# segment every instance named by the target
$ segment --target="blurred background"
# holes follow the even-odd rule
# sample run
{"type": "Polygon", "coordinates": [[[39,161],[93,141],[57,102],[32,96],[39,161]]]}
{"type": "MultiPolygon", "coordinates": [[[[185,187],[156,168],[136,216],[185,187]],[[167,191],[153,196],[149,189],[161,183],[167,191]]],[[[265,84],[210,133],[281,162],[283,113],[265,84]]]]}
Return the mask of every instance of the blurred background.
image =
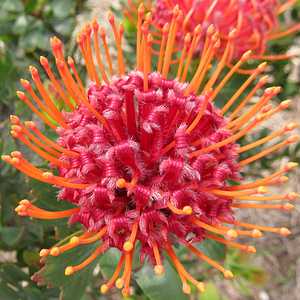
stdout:
{"type": "MultiPolygon", "coordinates": [[[[79,300],[116,299],[122,298],[118,292],[103,296],[99,294],[98,287],[103,275],[98,268],[88,273],[84,273],[72,281],[68,280],[51,265],[47,277],[37,272],[42,266],[39,260],[39,250],[52,244],[76,231],[74,227],[70,228],[64,223],[34,221],[17,217],[14,212],[14,208],[20,199],[27,197],[35,198],[48,204],[51,209],[61,208],[61,204],[55,201],[56,191],[47,185],[30,180],[0,161],[0,300],[32,300],[65,299],[79,300]]],[[[22,115],[24,119],[31,119],[31,113],[15,96],[15,91],[20,88],[19,78],[30,78],[27,71],[29,65],[38,65],[40,54],[51,58],[49,42],[49,38],[54,35],[63,40],[66,46],[66,53],[77,56],[75,44],[76,33],[85,20],[97,17],[100,23],[105,23],[107,9],[112,9],[121,17],[120,6],[114,1],[100,0],[0,0],[0,153],[8,153],[16,149],[15,143],[9,135],[8,116],[12,114],[22,115]]],[[[205,244],[203,249],[212,257],[222,261],[235,273],[236,277],[233,281],[226,281],[218,274],[206,266],[199,266],[183,252],[182,256],[185,262],[199,271],[208,284],[206,293],[200,296],[195,292],[191,299],[208,300],[300,300],[300,205],[290,214],[272,212],[243,215],[248,221],[291,228],[293,234],[287,238],[268,234],[256,242],[258,251],[256,255],[248,255],[235,251],[225,252],[224,248],[217,244],[205,244]]],[[[272,77],[272,84],[284,87],[278,100],[293,99],[293,105],[291,110],[280,115],[265,130],[282,123],[286,119],[300,121],[300,58],[295,58],[290,61],[283,61],[272,63],[268,70],[272,77]]],[[[288,160],[300,162],[300,144],[274,155],[253,166],[252,175],[264,174],[288,160]]],[[[300,38],[295,35],[278,40],[271,45],[272,53],[300,53],[300,38]]],[[[150,289],[155,288],[147,281],[147,277],[140,273],[136,279],[135,296],[131,299],[151,299],[150,289]]],[[[300,22],[300,3],[283,16],[282,22],[300,22]]],[[[300,191],[299,171],[291,176],[288,184],[283,187],[287,190],[300,191]]],[[[131,25],[125,20],[128,38],[127,50],[130,57],[131,49],[130,45],[131,25]]],[[[104,269],[109,267],[114,253],[109,257],[104,258],[100,264],[104,269]]],[[[173,289],[174,285],[171,280],[164,285],[163,289],[173,289]]],[[[33,162],[41,162],[29,153],[33,162]]],[[[79,71],[84,77],[84,70],[79,71]]],[[[141,270],[146,274],[148,270],[141,270]]],[[[178,300],[185,299],[178,296],[178,300]]],[[[236,86],[240,83],[237,79],[236,86]]]]}

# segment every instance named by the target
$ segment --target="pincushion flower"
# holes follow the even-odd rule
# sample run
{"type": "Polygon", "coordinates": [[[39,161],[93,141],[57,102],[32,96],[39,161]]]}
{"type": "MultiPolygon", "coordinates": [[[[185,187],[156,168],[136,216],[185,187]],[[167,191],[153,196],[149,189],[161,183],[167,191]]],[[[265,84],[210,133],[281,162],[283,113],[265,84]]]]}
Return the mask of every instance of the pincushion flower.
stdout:
{"type": "MultiPolygon", "coordinates": [[[[58,199],[73,204],[74,208],[62,211],[48,211],[38,207],[30,200],[21,200],[16,209],[18,215],[41,219],[54,219],[69,218],[69,224],[81,223],[85,233],[74,237],[64,244],[40,251],[40,257],[57,256],[80,245],[98,243],[97,249],[78,265],[70,265],[65,270],[65,275],[69,276],[81,270],[110,248],[116,248],[122,253],[112,278],[101,286],[101,292],[105,293],[114,286],[121,289],[124,296],[129,296],[134,254],[137,250],[142,263],[146,260],[153,265],[155,275],[164,275],[164,257],[168,255],[181,279],[183,292],[189,294],[191,290],[189,283],[194,284],[202,292],[205,284],[196,280],[185,268],[174,251],[175,244],[182,244],[195,255],[223,273],[226,278],[232,278],[233,274],[199,250],[196,246],[207,238],[252,254],[256,251],[253,246],[241,244],[233,240],[239,236],[260,237],[264,231],[286,236],[291,233],[286,229],[238,221],[234,212],[238,209],[291,210],[294,206],[288,202],[297,199],[297,193],[267,195],[269,186],[282,184],[288,180],[285,174],[296,167],[296,163],[290,162],[274,173],[256,180],[243,179],[241,172],[246,173],[250,164],[297,141],[299,136],[289,134],[297,125],[293,122],[285,124],[278,130],[249,144],[240,146],[240,140],[271,117],[289,106],[289,100],[273,106],[270,100],[280,92],[280,87],[266,88],[257,101],[252,101],[255,93],[267,83],[267,76],[260,77],[267,63],[260,64],[255,71],[236,91],[220,110],[214,103],[216,97],[222,97],[222,90],[241,65],[249,59],[251,51],[245,52],[235,65],[225,75],[221,76],[228,54],[226,50],[207,82],[203,80],[220,46],[220,37],[218,31],[212,31],[206,37],[206,46],[191,81],[186,81],[186,74],[190,65],[191,51],[183,51],[177,67],[177,78],[169,75],[177,30],[182,24],[182,12],[175,7],[169,29],[164,32],[156,68],[152,70],[152,54],[151,15],[145,15],[142,5],[138,12],[137,33],[136,68],[127,71],[122,49],[123,26],[119,26],[111,13],[109,17],[117,48],[117,65],[113,61],[107,43],[105,30],[95,21],[86,25],[80,33],[77,40],[91,84],[86,87],[79,77],[74,60],[70,57],[65,58],[62,41],[55,37],[50,40],[56,64],[57,76],[45,57],[40,57],[40,62],[54,89],[64,102],[66,109],[62,111],[58,109],[47,91],[37,68],[32,65],[29,69],[33,81],[21,80],[24,91],[17,91],[18,97],[58,135],[56,140],[49,139],[34,121],[23,121],[15,115],[11,116],[11,135],[50,163],[47,171],[34,165],[18,150],[8,155],[2,155],[2,159],[30,177],[55,186],[59,189],[58,199]],[[259,146],[265,147],[259,152],[242,160],[239,155],[259,146]],[[242,98],[245,91],[257,77],[257,84],[242,98]]],[[[198,26],[191,37],[192,43],[198,40],[201,32],[198,26]]],[[[232,39],[227,42],[230,48],[232,39]]]]}
{"type": "Polygon", "coordinates": [[[225,49],[230,32],[234,29],[236,30],[234,45],[228,58],[228,63],[239,58],[246,50],[252,50],[254,59],[273,60],[279,60],[289,58],[293,56],[284,54],[274,55],[265,54],[269,41],[280,38],[293,33],[300,29],[300,23],[287,28],[282,25],[279,20],[280,15],[293,6],[297,0],[284,1],[276,0],[257,0],[251,1],[229,0],[206,0],[202,1],[194,0],[170,0],[140,1],[128,0],[128,6],[124,8],[125,14],[132,22],[136,23],[137,5],[142,2],[148,10],[153,12],[154,23],[159,35],[166,24],[169,24],[172,18],[172,10],[177,4],[183,12],[184,16],[183,29],[177,35],[177,41],[183,43],[185,33],[193,31],[197,25],[201,24],[202,28],[202,34],[195,48],[200,51],[204,48],[205,35],[209,27],[213,25],[220,34],[220,40],[221,44],[218,51],[218,56],[221,56],[225,49]]]}

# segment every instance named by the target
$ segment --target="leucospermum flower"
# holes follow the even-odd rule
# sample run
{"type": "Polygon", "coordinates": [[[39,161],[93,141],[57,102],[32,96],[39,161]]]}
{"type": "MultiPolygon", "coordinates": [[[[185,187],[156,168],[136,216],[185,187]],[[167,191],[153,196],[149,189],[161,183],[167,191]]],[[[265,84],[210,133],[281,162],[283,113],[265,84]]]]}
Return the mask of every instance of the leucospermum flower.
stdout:
{"type": "Polygon", "coordinates": [[[166,24],[169,24],[172,18],[172,10],[178,4],[184,15],[183,29],[177,33],[178,42],[184,41],[184,33],[193,31],[199,23],[202,27],[202,34],[198,42],[195,46],[197,50],[202,50],[204,46],[205,35],[211,24],[219,31],[221,44],[218,51],[220,57],[224,51],[231,31],[236,30],[234,45],[229,56],[229,61],[238,59],[246,50],[253,50],[253,59],[274,60],[279,60],[291,57],[291,55],[279,54],[281,55],[265,55],[269,41],[280,38],[293,33],[300,29],[300,23],[287,28],[282,25],[279,20],[280,15],[293,6],[297,0],[284,1],[274,0],[254,0],[250,1],[228,0],[206,0],[202,1],[194,0],[170,0],[140,1],[128,0],[128,6],[124,8],[125,14],[132,22],[136,22],[137,5],[142,2],[148,10],[153,12],[154,23],[156,28],[161,32],[166,24]]]}
{"type": "MultiPolygon", "coordinates": [[[[191,50],[183,52],[177,67],[177,78],[169,76],[177,29],[182,23],[182,12],[175,7],[169,29],[164,34],[156,69],[152,70],[152,37],[150,29],[151,15],[145,15],[142,6],[139,11],[137,29],[136,70],[126,70],[122,49],[123,27],[118,25],[113,15],[108,16],[115,39],[117,51],[117,67],[115,66],[106,41],[106,32],[94,21],[86,25],[80,33],[77,40],[91,84],[85,87],[77,72],[75,62],[71,57],[65,58],[62,41],[52,37],[51,44],[59,77],[44,56],[40,58],[41,66],[68,109],[60,111],[49,96],[37,68],[33,66],[29,68],[33,83],[22,79],[23,92],[17,91],[18,97],[58,135],[56,140],[49,139],[32,120],[23,122],[16,116],[11,116],[11,135],[50,163],[50,170],[38,168],[28,161],[20,151],[15,151],[8,155],[3,155],[2,159],[30,177],[55,186],[59,189],[58,198],[73,204],[74,208],[63,211],[47,211],[38,207],[29,200],[21,200],[16,209],[18,215],[41,219],[55,219],[68,218],[71,224],[77,222],[82,224],[84,231],[82,235],[73,237],[63,245],[41,250],[40,257],[57,256],[80,245],[97,243],[98,247],[88,258],[77,265],[70,265],[65,270],[65,275],[69,276],[81,270],[110,248],[116,248],[122,253],[112,278],[101,286],[101,292],[105,293],[115,285],[122,290],[123,295],[129,295],[134,253],[138,250],[142,263],[146,258],[153,266],[155,275],[164,275],[164,257],[168,255],[181,279],[183,292],[190,294],[190,282],[203,292],[204,284],[198,281],[188,272],[180,261],[174,249],[175,244],[181,244],[198,257],[223,273],[226,278],[232,278],[233,274],[199,250],[196,246],[206,239],[213,240],[230,247],[253,253],[257,250],[252,246],[238,243],[233,240],[239,236],[260,237],[264,231],[287,236],[291,232],[286,228],[278,228],[238,221],[235,216],[236,209],[271,209],[289,211],[294,207],[287,201],[293,201],[298,195],[294,193],[267,195],[269,186],[281,184],[287,181],[286,173],[296,167],[296,163],[290,162],[277,171],[265,177],[251,181],[241,178],[241,171],[246,172],[250,164],[298,140],[296,135],[285,136],[296,127],[296,123],[289,123],[265,137],[240,147],[239,141],[275,114],[287,108],[291,101],[285,101],[274,107],[270,100],[280,92],[280,87],[267,88],[254,104],[249,104],[255,93],[267,83],[266,76],[260,77],[267,63],[260,64],[252,75],[236,91],[221,110],[214,105],[215,97],[222,97],[222,90],[241,65],[249,59],[251,52],[245,52],[235,65],[223,77],[224,62],[229,54],[226,50],[207,82],[202,81],[220,45],[220,36],[216,30],[206,36],[206,47],[200,58],[197,68],[191,80],[187,83],[186,74],[190,64],[191,50]],[[263,144],[264,150],[240,160],[240,154],[263,144]],[[242,95],[255,78],[259,78],[252,90],[242,99],[242,95]],[[270,146],[264,145],[273,140],[278,140],[270,146]]],[[[190,41],[194,42],[200,37],[200,28],[196,27],[190,41]]]]}

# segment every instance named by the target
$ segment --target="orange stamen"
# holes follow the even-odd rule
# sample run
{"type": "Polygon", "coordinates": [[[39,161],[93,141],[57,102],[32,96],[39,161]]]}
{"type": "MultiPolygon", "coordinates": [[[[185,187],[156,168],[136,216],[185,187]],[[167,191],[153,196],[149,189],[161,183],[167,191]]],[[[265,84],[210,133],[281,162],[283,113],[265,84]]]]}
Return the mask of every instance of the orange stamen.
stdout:
{"type": "Polygon", "coordinates": [[[142,63],[143,65],[142,58],[142,24],[145,12],[145,9],[143,4],[142,2],[139,6],[138,11],[137,30],[137,38],[136,53],[137,69],[140,70],[142,69],[142,63]]]}
{"type": "Polygon", "coordinates": [[[119,260],[115,270],[112,276],[106,284],[101,285],[100,290],[102,294],[106,294],[108,291],[108,290],[112,288],[119,275],[122,268],[123,263],[126,255],[122,254],[119,260]]]}
{"type": "Polygon", "coordinates": [[[174,264],[181,279],[183,284],[183,288],[182,289],[184,293],[189,294],[190,294],[191,291],[189,286],[186,281],[186,279],[190,281],[200,292],[204,292],[204,285],[203,283],[198,281],[191,276],[185,269],[184,267],[180,262],[171,246],[168,243],[166,249],[166,250],[173,263],[174,264]]]}
{"type": "Polygon", "coordinates": [[[55,130],[56,130],[57,126],[56,125],[52,123],[52,121],[48,119],[45,114],[40,112],[31,102],[25,94],[26,93],[20,92],[22,91],[17,91],[16,93],[19,99],[25,103],[33,112],[51,128],[55,130]]]}
{"type": "Polygon", "coordinates": [[[264,85],[267,83],[269,77],[267,75],[262,77],[261,77],[258,82],[255,86],[240,103],[236,108],[229,116],[229,120],[232,121],[245,106],[253,97],[258,90],[264,85]]]}
{"type": "Polygon", "coordinates": [[[140,223],[136,222],[132,225],[132,231],[130,235],[129,240],[124,243],[123,248],[124,251],[129,252],[134,248],[134,245],[136,238],[139,226],[139,224],[140,223]]]}
{"type": "Polygon", "coordinates": [[[100,246],[85,260],[80,264],[75,266],[70,266],[66,267],[65,271],[65,275],[67,276],[71,275],[80,270],[84,268],[91,263],[100,255],[106,251],[108,247],[108,245],[109,244],[105,243],[100,246]]]}
{"type": "Polygon", "coordinates": [[[174,7],[173,11],[173,15],[167,40],[165,53],[164,56],[164,61],[162,71],[162,77],[167,78],[169,72],[171,59],[172,59],[173,50],[176,38],[176,34],[178,29],[179,23],[180,22],[182,17],[182,13],[179,9],[178,5],[174,7]]]}
{"type": "Polygon", "coordinates": [[[222,114],[226,113],[228,110],[234,103],[242,94],[246,89],[259,74],[265,69],[266,65],[266,63],[261,63],[257,68],[254,73],[250,75],[250,76],[235,93],[228,101],[221,110],[222,114]]]}
{"type": "Polygon", "coordinates": [[[152,248],[156,264],[154,268],[154,270],[155,274],[160,275],[161,275],[165,272],[164,268],[162,264],[160,253],[156,242],[154,240],[152,243],[152,248]]]}
{"type": "Polygon", "coordinates": [[[53,73],[50,66],[48,61],[46,57],[41,56],[40,58],[40,62],[48,76],[51,82],[60,96],[68,107],[72,110],[74,110],[74,106],[67,95],[65,93],[60,84],[53,73]]]}
{"type": "Polygon", "coordinates": [[[180,209],[174,206],[170,200],[167,204],[168,208],[175,214],[182,215],[191,215],[193,211],[192,208],[193,207],[187,206],[183,207],[183,209],[180,209]]]}
{"type": "Polygon", "coordinates": [[[272,227],[257,225],[258,224],[253,224],[236,221],[234,221],[233,224],[235,224],[235,225],[252,229],[254,229],[268,232],[277,233],[283,236],[287,236],[291,234],[291,233],[288,229],[283,227],[281,228],[272,227]]]}
{"type": "Polygon", "coordinates": [[[129,252],[131,253],[126,254],[125,261],[125,268],[123,276],[124,283],[124,287],[122,291],[122,295],[125,297],[131,296],[130,295],[130,282],[132,270],[132,266],[133,252],[129,252]]]}
{"type": "MultiPolygon", "coordinates": [[[[181,55],[177,72],[177,79],[180,79],[183,68],[184,61],[186,57],[188,46],[190,45],[191,41],[191,35],[192,34],[188,33],[185,35],[184,42],[184,47],[182,52],[181,55]]],[[[162,53],[161,55],[160,53],[160,59],[161,57],[162,53]]]]}
{"type": "Polygon", "coordinates": [[[196,48],[199,43],[201,33],[202,29],[200,25],[197,25],[194,30],[193,37],[190,48],[188,52],[187,58],[186,60],[184,69],[180,80],[181,82],[185,82],[192,59],[194,52],[196,48]]]}
{"type": "Polygon", "coordinates": [[[281,31],[269,34],[268,37],[269,40],[272,40],[281,38],[291,34],[300,30],[300,24],[298,24],[300,23],[296,24],[283,31],[281,31]]]}
{"type": "Polygon", "coordinates": [[[75,65],[74,59],[72,57],[68,56],[68,61],[67,59],[68,64],[72,71],[74,76],[75,76],[76,82],[79,86],[81,93],[82,94],[84,95],[85,93],[85,89],[77,71],[75,65]]]}
{"type": "Polygon", "coordinates": [[[230,247],[236,248],[246,252],[255,253],[256,251],[256,249],[252,246],[240,244],[232,241],[221,238],[221,237],[206,233],[206,237],[213,240],[218,241],[218,242],[230,247]]]}
{"type": "Polygon", "coordinates": [[[293,209],[294,207],[293,205],[288,203],[288,204],[251,204],[235,203],[231,205],[232,207],[236,208],[259,209],[276,209],[280,210],[289,211],[293,209]]]}
{"type": "Polygon", "coordinates": [[[93,27],[93,31],[94,45],[96,57],[97,63],[103,80],[107,83],[109,82],[107,77],[104,65],[102,60],[101,53],[99,46],[99,40],[98,35],[99,25],[97,21],[95,20],[94,20],[92,25],[93,27]]]}
{"type": "Polygon", "coordinates": [[[43,141],[51,147],[52,147],[58,151],[62,152],[63,153],[68,156],[74,157],[78,157],[80,154],[74,151],[66,149],[61,146],[45,136],[37,127],[34,121],[25,121],[25,126],[31,130],[43,141]]]}
{"type": "MultiPolygon", "coordinates": [[[[243,54],[239,60],[230,70],[222,80],[217,86],[214,90],[212,96],[212,100],[214,100],[219,93],[230,79],[236,72],[240,66],[250,58],[252,53],[251,50],[249,50],[243,54]]],[[[258,69],[261,69],[262,72],[266,65],[265,63],[264,63],[260,65],[259,64],[258,69]]]]}
{"type": "Polygon", "coordinates": [[[257,113],[277,94],[281,91],[281,87],[270,87],[272,88],[267,88],[264,92],[264,93],[256,103],[245,113],[242,116],[235,120],[227,124],[227,128],[233,128],[238,129],[242,127],[245,124],[257,113]]]}
{"type": "Polygon", "coordinates": [[[211,75],[209,80],[205,86],[203,90],[203,91],[207,91],[211,89],[219,77],[226,64],[226,62],[228,59],[230,51],[232,47],[232,41],[234,38],[236,34],[236,30],[235,29],[231,31],[230,31],[228,36],[228,40],[224,51],[222,56],[215,70],[212,75],[211,75]]]}
{"type": "Polygon", "coordinates": [[[20,125],[12,125],[11,129],[13,130],[11,131],[17,132],[18,135],[23,134],[39,147],[43,149],[51,155],[57,158],[59,157],[61,153],[58,152],[50,147],[49,147],[42,142],[36,137],[28,131],[26,127],[20,123],[18,124],[20,125]]]}
{"type": "Polygon", "coordinates": [[[117,55],[118,59],[119,73],[121,76],[125,74],[125,67],[123,55],[122,44],[122,36],[123,28],[122,26],[119,32],[118,30],[115,21],[114,15],[111,13],[109,13],[108,19],[111,25],[113,31],[116,44],[117,48],[117,55]]]}
{"type": "MultiPolygon", "coordinates": [[[[62,127],[67,128],[68,126],[65,122],[63,117],[61,113],[57,108],[50,97],[49,97],[48,93],[45,88],[41,81],[38,70],[34,67],[30,65],[29,70],[30,72],[33,80],[38,90],[46,104],[47,108],[49,108],[48,112],[51,112],[51,115],[62,127]]],[[[33,98],[36,99],[38,98],[31,88],[28,90],[31,95],[32,93],[33,98]]]]}
{"type": "Polygon", "coordinates": [[[58,159],[52,156],[48,153],[39,148],[33,144],[19,132],[13,131],[11,133],[13,137],[18,139],[29,148],[43,158],[48,161],[56,165],[61,167],[65,167],[68,166],[68,163],[61,161],[58,159]]]}
{"type": "Polygon", "coordinates": [[[300,136],[296,135],[292,136],[291,136],[284,141],[280,143],[274,145],[252,156],[239,162],[240,166],[242,166],[242,167],[255,161],[271,153],[289,145],[297,142],[300,140],[300,136]]]}
{"type": "Polygon", "coordinates": [[[105,53],[109,69],[110,74],[112,77],[113,73],[113,69],[112,60],[110,52],[107,41],[105,29],[101,27],[99,31],[100,37],[101,37],[104,48],[105,53]]]}
{"type": "Polygon", "coordinates": [[[207,224],[194,217],[191,217],[191,222],[197,226],[212,232],[215,233],[227,236],[228,237],[231,239],[235,239],[238,235],[236,231],[232,229],[223,229],[216,226],[207,224]]]}
{"type": "Polygon", "coordinates": [[[242,147],[238,149],[238,153],[241,153],[257,147],[268,142],[277,137],[279,137],[293,130],[299,126],[295,123],[289,123],[282,129],[275,131],[269,135],[256,141],[242,147]]]}
{"type": "Polygon", "coordinates": [[[193,246],[189,243],[185,243],[186,247],[187,247],[199,258],[203,260],[209,264],[216,269],[223,273],[223,274],[226,279],[232,279],[233,277],[233,275],[231,271],[227,270],[219,264],[214,260],[205,255],[205,254],[193,246]]]}
{"type": "Polygon", "coordinates": [[[290,171],[298,166],[298,163],[294,162],[290,162],[286,165],[280,170],[272,174],[261,179],[257,180],[253,182],[247,183],[241,185],[228,187],[227,189],[230,190],[240,190],[253,188],[265,185],[269,185],[268,184],[273,182],[274,179],[279,178],[280,178],[281,175],[289,171],[290,171]]]}

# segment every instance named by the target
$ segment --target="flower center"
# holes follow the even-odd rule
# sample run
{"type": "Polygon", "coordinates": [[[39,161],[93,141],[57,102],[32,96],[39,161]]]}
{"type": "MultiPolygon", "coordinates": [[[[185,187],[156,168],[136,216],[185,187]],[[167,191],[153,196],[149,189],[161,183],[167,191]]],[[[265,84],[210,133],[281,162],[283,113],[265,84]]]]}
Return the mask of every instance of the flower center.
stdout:
{"type": "Polygon", "coordinates": [[[210,190],[226,186],[227,179],[239,180],[236,143],[229,143],[208,152],[204,150],[231,136],[230,132],[225,129],[226,121],[212,104],[207,104],[208,94],[200,96],[193,95],[185,96],[186,85],[175,80],[165,80],[159,73],[152,73],[148,76],[149,88],[145,93],[143,74],[138,72],[132,72],[126,76],[115,78],[111,84],[99,86],[92,84],[88,92],[90,104],[107,119],[109,126],[109,133],[85,106],[81,106],[73,112],[65,114],[69,129],[60,128],[58,141],[63,147],[81,154],[77,157],[64,156],[60,159],[67,162],[67,167],[59,167],[59,175],[69,179],[77,178],[76,183],[87,184],[85,189],[61,188],[59,197],[80,207],[80,211],[71,218],[72,222],[79,221],[90,230],[97,230],[105,225],[110,225],[115,246],[120,247],[125,243],[124,238],[133,218],[140,216],[141,240],[155,237],[156,241],[164,239],[170,232],[183,237],[192,231],[197,238],[201,238],[201,231],[185,227],[184,221],[194,212],[211,221],[216,221],[219,217],[232,219],[232,213],[229,207],[232,199],[211,194],[210,190]],[[202,109],[202,118],[196,124],[194,120],[202,109]]]}

